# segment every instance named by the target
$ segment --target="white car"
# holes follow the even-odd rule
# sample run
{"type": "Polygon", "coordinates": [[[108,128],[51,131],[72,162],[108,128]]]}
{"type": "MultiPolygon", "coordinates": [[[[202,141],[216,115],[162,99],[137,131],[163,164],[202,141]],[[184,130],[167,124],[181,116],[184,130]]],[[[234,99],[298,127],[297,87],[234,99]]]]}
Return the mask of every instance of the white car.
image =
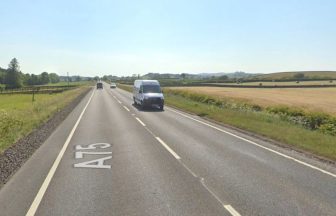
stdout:
{"type": "Polygon", "coordinates": [[[110,88],[116,88],[116,84],[115,83],[111,83],[110,88]]]}

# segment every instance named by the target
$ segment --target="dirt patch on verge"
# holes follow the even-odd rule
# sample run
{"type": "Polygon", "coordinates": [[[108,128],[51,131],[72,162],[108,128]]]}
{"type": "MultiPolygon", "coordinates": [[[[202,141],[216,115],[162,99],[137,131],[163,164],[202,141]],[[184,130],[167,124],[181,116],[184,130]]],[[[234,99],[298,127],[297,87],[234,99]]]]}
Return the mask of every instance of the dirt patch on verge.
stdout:
{"type": "Polygon", "coordinates": [[[80,102],[87,94],[91,89],[91,88],[78,95],[73,101],[60,111],[55,113],[49,120],[33,131],[25,137],[24,137],[19,140],[14,144],[3,152],[0,156],[0,189],[9,179],[29,158],[44,142],[61,123],[80,102]]]}

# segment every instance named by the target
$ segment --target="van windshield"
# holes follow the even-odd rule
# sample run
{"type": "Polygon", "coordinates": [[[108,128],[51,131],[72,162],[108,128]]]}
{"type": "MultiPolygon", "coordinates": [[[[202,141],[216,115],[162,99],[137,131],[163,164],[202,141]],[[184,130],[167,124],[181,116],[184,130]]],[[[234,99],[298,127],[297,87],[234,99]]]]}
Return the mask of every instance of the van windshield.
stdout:
{"type": "Polygon", "coordinates": [[[161,93],[161,90],[159,85],[143,85],[143,93],[161,93]]]}

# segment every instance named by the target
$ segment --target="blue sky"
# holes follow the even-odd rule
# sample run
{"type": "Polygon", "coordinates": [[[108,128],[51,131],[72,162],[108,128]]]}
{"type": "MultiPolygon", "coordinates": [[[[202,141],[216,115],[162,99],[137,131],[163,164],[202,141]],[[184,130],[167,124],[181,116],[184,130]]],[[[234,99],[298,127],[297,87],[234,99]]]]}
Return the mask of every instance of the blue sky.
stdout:
{"type": "Polygon", "coordinates": [[[209,0],[177,1],[173,0],[165,1],[154,0],[136,1],[70,0],[45,1],[39,0],[19,0],[5,1],[1,0],[0,37],[0,66],[5,68],[13,57],[18,58],[23,73],[55,72],[62,75],[67,73],[91,76],[109,74],[124,76],[135,74],[144,74],[148,72],[175,73],[224,72],[243,71],[254,73],[264,73],[299,70],[336,70],[336,0],[229,0],[215,1],[209,0]]]}

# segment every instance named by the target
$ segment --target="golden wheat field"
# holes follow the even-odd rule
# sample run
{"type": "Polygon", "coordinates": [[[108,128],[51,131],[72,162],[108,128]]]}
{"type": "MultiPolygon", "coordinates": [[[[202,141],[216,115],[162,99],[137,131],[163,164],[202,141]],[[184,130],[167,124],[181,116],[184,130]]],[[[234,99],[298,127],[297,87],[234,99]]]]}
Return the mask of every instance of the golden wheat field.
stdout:
{"type": "Polygon", "coordinates": [[[276,105],[284,105],[297,107],[305,109],[311,111],[320,111],[328,113],[336,116],[336,88],[289,88],[273,89],[251,88],[237,88],[215,87],[171,87],[171,89],[187,90],[192,92],[211,95],[221,98],[231,98],[235,99],[246,100],[252,103],[257,104],[264,107],[276,105]]]}

